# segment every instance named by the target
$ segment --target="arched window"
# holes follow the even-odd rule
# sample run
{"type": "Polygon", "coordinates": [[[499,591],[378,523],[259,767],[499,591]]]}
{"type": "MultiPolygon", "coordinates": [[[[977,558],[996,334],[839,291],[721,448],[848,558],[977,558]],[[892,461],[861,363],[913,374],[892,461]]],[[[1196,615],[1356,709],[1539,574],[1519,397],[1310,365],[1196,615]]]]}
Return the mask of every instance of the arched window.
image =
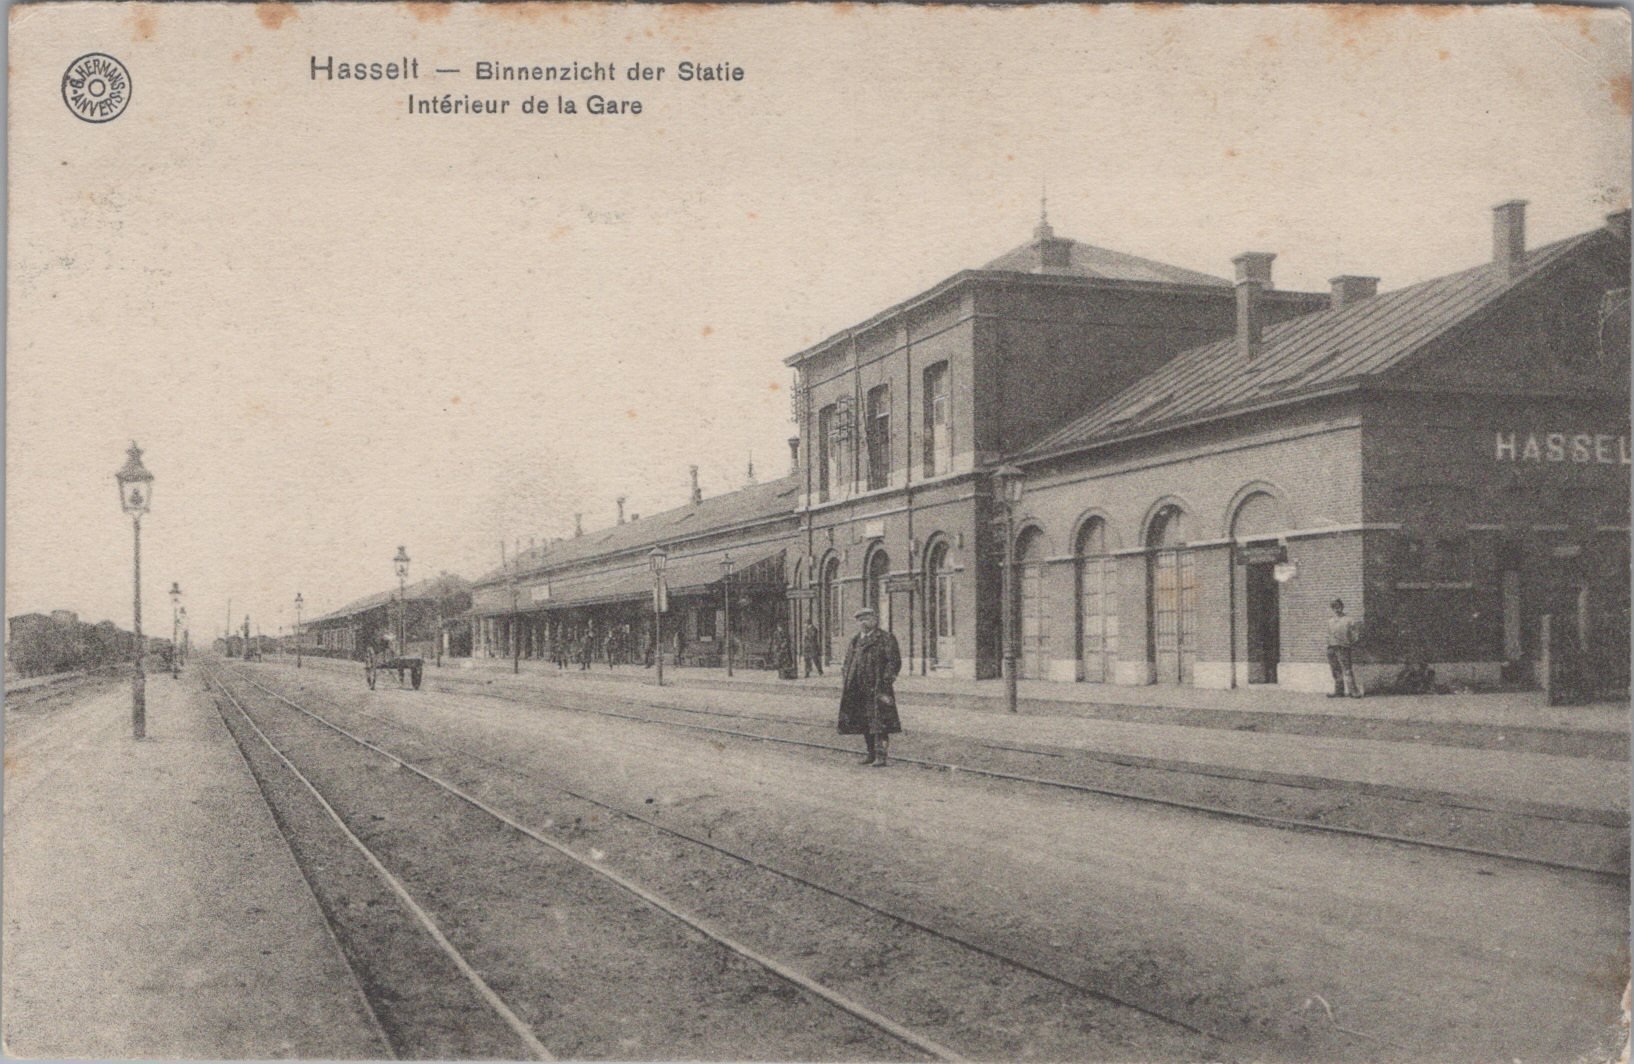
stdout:
{"type": "Polygon", "coordinates": [[[1015,550],[1018,629],[1016,633],[1019,653],[1019,675],[1028,678],[1044,678],[1047,670],[1045,647],[1047,635],[1043,581],[1043,534],[1037,527],[1029,527],[1018,536],[1015,550]]]}
{"type": "Polygon", "coordinates": [[[1106,524],[1097,516],[1084,524],[1075,547],[1078,626],[1079,679],[1091,682],[1109,682],[1113,681],[1119,641],[1119,608],[1116,561],[1111,555],[1106,524]]]}
{"type": "Polygon", "coordinates": [[[1163,506],[1153,517],[1146,532],[1146,544],[1151,550],[1148,567],[1148,594],[1149,652],[1155,680],[1160,683],[1191,683],[1196,658],[1197,598],[1195,562],[1191,553],[1183,549],[1186,537],[1186,514],[1177,504],[1163,506]]]}
{"type": "Polygon", "coordinates": [[[840,580],[838,557],[831,557],[823,564],[822,579],[819,591],[822,599],[820,613],[823,640],[827,659],[832,661],[834,656],[834,644],[844,630],[843,617],[843,586],[840,580]]]}
{"type": "Polygon", "coordinates": [[[874,609],[878,612],[880,627],[890,629],[890,603],[886,585],[887,578],[890,571],[890,560],[888,555],[883,549],[874,551],[870,556],[866,567],[863,604],[874,609]]]}
{"type": "Polygon", "coordinates": [[[929,650],[933,666],[937,668],[952,668],[955,650],[956,617],[953,590],[953,572],[950,565],[950,549],[946,540],[936,540],[927,554],[926,573],[931,635],[929,650]]]}

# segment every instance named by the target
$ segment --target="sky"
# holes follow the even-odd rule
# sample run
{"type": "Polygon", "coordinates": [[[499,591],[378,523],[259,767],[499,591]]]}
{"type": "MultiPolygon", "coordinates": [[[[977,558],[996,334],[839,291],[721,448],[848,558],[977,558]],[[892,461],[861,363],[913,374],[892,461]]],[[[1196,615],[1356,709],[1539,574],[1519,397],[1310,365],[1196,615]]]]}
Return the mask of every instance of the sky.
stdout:
{"type": "Polygon", "coordinates": [[[1533,245],[1591,228],[1629,204],[1629,17],[1617,10],[1153,7],[692,7],[62,4],[11,8],[6,449],[6,615],[68,607],[87,620],[131,621],[131,535],[112,477],[135,439],[157,481],[143,532],[143,599],[149,633],[168,626],[167,587],[181,583],[197,641],[250,617],[266,633],[290,623],[298,590],[310,617],[395,584],[390,558],[404,544],[416,579],[445,570],[473,578],[499,564],[500,545],[610,525],[618,495],[638,514],[684,504],[693,463],[709,496],[787,469],[789,354],[1031,239],[1044,186],[1056,234],[1223,276],[1242,250],[1275,251],[1278,287],[1323,291],[1338,273],[1380,275],[1385,290],[1481,262],[1491,254],[1491,206],[1526,198],[1533,245]],[[67,63],[90,50],[116,55],[132,72],[131,104],[114,122],[81,123],[59,95],[67,63]],[[547,86],[473,81],[477,60],[533,65],[577,60],[666,66],[665,81],[547,86]],[[385,62],[403,56],[464,73],[405,83],[312,81],[311,57],[385,62]],[[519,114],[525,97],[640,98],[641,115],[519,114]],[[504,116],[409,114],[408,94],[511,98],[504,116]],[[742,82],[677,82],[679,62],[742,66],[742,82]]]}

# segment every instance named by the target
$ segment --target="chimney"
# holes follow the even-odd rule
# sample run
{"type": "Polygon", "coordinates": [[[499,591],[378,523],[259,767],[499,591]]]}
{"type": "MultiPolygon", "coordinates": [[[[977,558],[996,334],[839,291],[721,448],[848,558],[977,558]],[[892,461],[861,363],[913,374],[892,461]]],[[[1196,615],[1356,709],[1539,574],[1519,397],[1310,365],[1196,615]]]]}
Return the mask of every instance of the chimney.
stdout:
{"type": "Polygon", "coordinates": [[[751,451],[748,460],[746,478],[747,484],[752,485],[756,483],[756,478],[753,460],[751,451]]]}
{"type": "Polygon", "coordinates": [[[1515,279],[1525,270],[1525,214],[1526,200],[1512,200],[1493,207],[1493,261],[1500,269],[1506,279],[1515,279]]]}
{"type": "Polygon", "coordinates": [[[1346,307],[1376,295],[1379,278],[1375,277],[1348,275],[1342,275],[1329,280],[1332,287],[1331,307],[1335,309],[1346,307]]]}
{"type": "Polygon", "coordinates": [[[625,512],[626,496],[619,496],[616,500],[618,514],[617,519],[617,524],[622,526],[625,522],[625,512]]]}
{"type": "Polygon", "coordinates": [[[696,465],[690,465],[691,491],[691,503],[694,505],[701,503],[702,499],[701,489],[699,483],[699,467],[696,465]]]}
{"type": "Polygon", "coordinates": [[[582,520],[582,513],[575,513],[575,527],[574,538],[582,537],[583,533],[582,520]]]}
{"type": "Polygon", "coordinates": [[[1257,356],[1260,347],[1263,328],[1262,294],[1272,288],[1272,263],[1276,254],[1261,252],[1246,252],[1234,258],[1237,311],[1237,348],[1246,360],[1257,356]]]}
{"type": "Polygon", "coordinates": [[[800,460],[799,455],[800,439],[797,435],[787,439],[790,455],[790,471],[791,475],[798,475],[800,471],[800,460]]]}

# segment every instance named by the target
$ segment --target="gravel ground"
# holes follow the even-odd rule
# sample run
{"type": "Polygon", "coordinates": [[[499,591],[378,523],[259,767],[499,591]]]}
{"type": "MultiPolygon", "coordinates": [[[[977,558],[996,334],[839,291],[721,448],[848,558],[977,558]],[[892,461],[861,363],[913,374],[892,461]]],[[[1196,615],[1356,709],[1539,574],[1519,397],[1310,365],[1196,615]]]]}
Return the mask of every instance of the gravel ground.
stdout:
{"type": "MultiPolygon", "coordinates": [[[[362,692],[354,680],[315,672],[299,678],[303,690],[422,729],[423,741],[461,746],[508,767],[485,773],[520,802],[528,779],[542,795],[557,785],[604,796],[879,905],[1022,955],[1118,997],[1192,1022],[1225,1042],[1224,1056],[1290,1060],[1475,1059],[1571,1060],[1594,1052],[1614,1022],[1628,966],[1627,884],[1501,862],[1361,840],[1274,830],[1139,804],[902,768],[885,772],[861,770],[841,755],[718,737],[428,690],[362,692]]],[[[1006,1036],[1027,1055],[1089,1058],[1036,1041],[1036,1020],[1025,1020],[1006,1036]]],[[[968,992],[909,971],[950,1014],[968,1005],[968,992]]],[[[1184,1057],[1153,1044],[1107,1055],[1153,1059],[1184,1057]]],[[[756,911],[730,897],[721,910],[753,928],[756,911]]]]}
{"type": "MultiPolygon", "coordinates": [[[[1626,819],[1616,812],[1540,806],[1455,796],[1415,793],[1398,788],[1294,777],[1255,778],[1201,765],[1178,768],[1156,761],[1039,742],[998,743],[942,732],[916,729],[897,741],[896,752],[903,756],[1207,806],[1476,849],[1605,869],[1627,877],[1629,864],[1629,835],[1626,819]]],[[[648,703],[613,703],[594,692],[555,689],[534,694],[486,688],[489,697],[551,703],[598,712],[628,713],[690,727],[700,725],[800,741],[844,745],[827,723],[726,710],[709,713],[648,703]]]]}
{"type": "MultiPolygon", "coordinates": [[[[890,1038],[743,960],[621,890],[381,758],[264,697],[236,686],[256,722],[340,812],[350,828],[396,873],[493,989],[523,1018],[555,1055],[578,1059],[892,1060],[918,1056],[890,1038]]],[[[462,1044],[446,1024],[433,1024],[427,1037],[413,1018],[396,1024],[395,1036],[410,1038],[410,1056],[516,1056],[515,1047],[462,1044]]],[[[429,976],[371,971],[364,984],[373,1001],[404,994],[442,996],[420,984],[446,985],[450,981],[433,967],[429,976]]],[[[364,926],[343,935],[350,951],[374,956],[390,944],[389,928],[364,926]]],[[[334,899],[325,908],[368,907],[371,896],[355,897],[353,884],[327,882],[321,891],[334,899]]]]}

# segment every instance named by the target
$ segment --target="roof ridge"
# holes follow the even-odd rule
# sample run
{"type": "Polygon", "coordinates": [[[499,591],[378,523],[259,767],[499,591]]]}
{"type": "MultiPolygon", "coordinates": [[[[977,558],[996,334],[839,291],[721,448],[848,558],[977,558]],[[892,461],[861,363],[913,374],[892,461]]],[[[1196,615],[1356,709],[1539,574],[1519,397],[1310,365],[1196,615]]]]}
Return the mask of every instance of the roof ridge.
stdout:
{"type": "Polygon", "coordinates": [[[1147,428],[1231,409],[1246,400],[1299,391],[1302,382],[1315,385],[1388,372],[1436,337],[1479,312],[1605,231],[1598,227],[1528,250],[1525,271],[1513,279],[1503,277],[1497,264],[1489,261],[1423,280],[1341,307],[1326,307],[1266,326],[1255,370],[1222,380],[1222,366],[1236,355],[1236,338],[1228,335],[1182,351],[1154,370],[1026,448],[1018,457],[1035,458],[1126,432],[1134,421],[1147,428]],[[1155,397],[1205,389],[1212,381],[1220,386],[1206,396],[1192,396],[1190,404],[1155,397]],[[1428,301],[1416,317],[1407,313],[1420,298],[1428,301]],[[1286,383],[1287,389],[1267,388],[1286,383]]]}

